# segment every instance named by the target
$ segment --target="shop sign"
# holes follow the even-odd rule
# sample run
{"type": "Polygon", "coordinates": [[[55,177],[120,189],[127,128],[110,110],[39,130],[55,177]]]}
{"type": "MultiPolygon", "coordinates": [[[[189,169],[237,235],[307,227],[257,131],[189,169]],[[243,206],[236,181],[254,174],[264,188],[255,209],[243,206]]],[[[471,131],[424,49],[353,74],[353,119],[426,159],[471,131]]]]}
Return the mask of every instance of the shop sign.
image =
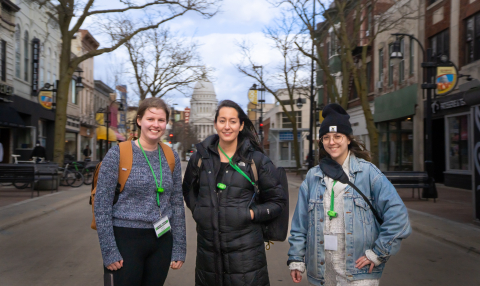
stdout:
{"type": "Polygon", "coordinates": [[[52,108],[53,102],[53,92],[51,91],[43,90],[38,93],[38,99],[41,106],[49,110],[53,109],[52,108]]]}
{"type": "Polygon", "coordinates": [[[439,95],[445,95],[450,92],[456,87],[457,81],[457,71],[455,67],[453,66],[438,66],[437,69],[437,79],[436,77],[437,89],[436,94],[439,95]]]}
{"type": "Polygon", "coordinates": [[[32,41],[32,95],[36,95],[39,90],[39,71],[40,51],[40,40],[36,38],[35,37],[32,41]]]}
{"type": "Polygon", "coordinates": [[[185,119],[185,123],[189,123],[190,112],[190,108],[186,107],[188,108],[185,108],[184,115],[185,119]]]}
{"type": "Polygon", "coordinates": [[[13,95],[14,91],[14,88],[11,86],[4,84],[0,83],[0,94],[3,94],[9,96],[13,95]]]}
{"type": "Polygon", "coordinates": [[[249,101],[253,104],[257,105],[258,101],[257,103],[257,90],[249,90],[248,95],[249,101]]]}
{"type": "Polygon", "coordinates": [[[438,111],[446,109],[449,109],[459,107],[466,105],[466,103],[463,98],[462,99],[458,99],[445,102],[440,102],[436,101],[432,103],[432,112],[435,113],[438,111]]]}

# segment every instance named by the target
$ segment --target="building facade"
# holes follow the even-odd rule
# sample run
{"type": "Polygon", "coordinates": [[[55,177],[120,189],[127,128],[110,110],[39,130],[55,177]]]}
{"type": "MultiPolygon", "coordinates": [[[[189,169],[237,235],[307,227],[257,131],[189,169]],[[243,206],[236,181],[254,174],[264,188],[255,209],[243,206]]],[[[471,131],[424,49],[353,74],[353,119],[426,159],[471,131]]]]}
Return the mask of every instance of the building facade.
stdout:
{"type": "Polygon", "coordinates": [[[94,160],[102,160],[105,155],[107,151],[107,137],[108,141],[112,142],[116,141],[115,131],[109,126],[109,130],[108,135],[105,119],[105,111],[109,110],[110,108],[111,97],[115,98],[116,95],[114,90],[100,80],[94,80],[94,94],[93,109],[95,112],[96,125],[94,137],[96,141],[95,148],[91,149],[94,154],[94,160]]]}
{"type": "Polygon", "coordinates": [[[14,89],[13,95],[9,97],[9,111],[20,117],[22,121],[22,127],[11,128],[7,131],[2,128],[0,137],[10,136],[6,159],[2,162],[11,162],[11,155],[20,155],[21,160],[28,160],[37,141],[46,148],[47,160],[53,160],[53,142],[55,126],[55,115],[50,100],[50,105],[41,105],[38,95],[39,90],[47,83],[54,85],[58,76],[59,64],[59,48],[61,41],[59,26],[48,14],[52,14],[53,8],[49,5],[40,6],[33,1],[17,1],[18,7],[9,1],[2,1],[2,25],[6,24],[2,33],[6,32],[14,26],[13,41],[9,37],[1,38],[6,42],[1,42],[2,48],[2,66],[6,66],[5,77],[5,85],[14,89]]]}
{"type": "Polygon", "coordinates": [[[191,112],[189,121],[191,125],[193,125],[199,141],[203,140],[209,136],[216,133],[213,120],[218,103],[215,92],[213,84],[206,78],[197,82],[194,88],[190,102],[191,108],[191,112]]]}

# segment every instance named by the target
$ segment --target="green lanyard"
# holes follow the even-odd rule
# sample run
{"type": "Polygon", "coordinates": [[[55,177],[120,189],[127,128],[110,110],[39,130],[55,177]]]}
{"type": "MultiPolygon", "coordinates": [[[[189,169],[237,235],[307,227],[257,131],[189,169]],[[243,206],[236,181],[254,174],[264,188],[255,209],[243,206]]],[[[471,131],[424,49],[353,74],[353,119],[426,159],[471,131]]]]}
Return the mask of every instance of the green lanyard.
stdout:
{"type": "Polygon", "coordinates": [[[330,220],[338,216],[337,212],[334,211],[334,189],[333,189],[337,181],[335,179],[332,187],[331,198],[331,202],[330,211],[327,212],[328,216],[329,216],[330,220]]]}
{"type": "Polygon", "coordinates": [[[138,143],[147,162],[149,166],[153,176],[155,180],[156,188],[157,186],[156,192],[156,196],[157,204],[160,208],[160,202],[159,197],[160,193],[164,192],[164,189],[160,186],[162,186],[162,167],[161,158],[160,147],[157,146],[159,156],[160,176],[160,184],[158,184],[156,176],[152,167],[149,161],[141,144],[138,138],[138,143]]]}
{"type": "MultiPolygon", "coordinates": [[[[247,179],[251,184],[255,186],[255,183],[251,181],[251,180],[235,163],[234,165],[230,157],[228,157],[219,144],[218,146],[221,151],[229,161],[230,166],[237,171],[247,179]]],[[[224,189],[226,186],[223,184],[221,184],[222,186],[220,187],[220,183],[216,186],[220,188],[221,189],[224,189]],[[225,187],[223,188],[221,187],[225,187]]]]}

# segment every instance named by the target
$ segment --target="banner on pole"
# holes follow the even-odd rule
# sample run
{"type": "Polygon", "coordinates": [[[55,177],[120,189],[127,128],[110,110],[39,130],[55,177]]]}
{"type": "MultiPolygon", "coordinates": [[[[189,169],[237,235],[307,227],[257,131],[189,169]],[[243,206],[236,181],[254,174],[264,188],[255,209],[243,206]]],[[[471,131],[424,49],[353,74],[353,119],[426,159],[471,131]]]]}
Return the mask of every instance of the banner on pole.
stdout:
{"type": "Polygon", "coordinates": [[[46,109],[50,110],[52,109],[53,101],[53,92],[51,91],[44,91],[46,90],[38,92],[38,96],[40,105],[46,109]]]}
{"type": "Polygon", "coordinates": [[[257,100],[257,90],[249,90],[248,97],[250,102],[256,105],[257,105],[258,101],[257,100]]]}
{"type": "Polygon", "coordinates": [[[436,77],[437,89],[436,94],[439,95],[444,95],[448,93],[454,89],[456,85],[457,81],[457,71],[455,67],[453,66],[438,66],[437,69],[437,79],[436,77]]]}

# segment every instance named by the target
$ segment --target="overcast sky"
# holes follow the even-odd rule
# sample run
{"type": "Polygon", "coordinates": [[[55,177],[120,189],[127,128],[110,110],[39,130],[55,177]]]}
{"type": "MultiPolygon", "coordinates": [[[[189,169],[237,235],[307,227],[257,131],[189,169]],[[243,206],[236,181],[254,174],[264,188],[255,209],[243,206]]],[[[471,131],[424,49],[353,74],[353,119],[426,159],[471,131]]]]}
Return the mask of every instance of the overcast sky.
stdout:
{"type": "MultiPolygon", "coordinates": [[[[210,19],[204,19],[193,12],[169,22],[170,27],[188,37],[193,37],[201,45],[199,51],[204,63],[215,70],[212,78],[218,100],[227,99],[232,99],[245,108],[248,102],[247,94],[249,89],[255,82],[239,73],[233,65],[240,59],[239,50],[235,43],[243,40],[247,40],[255,45],[254,56],[260,65],[272,65],[279,60],[280,56],[263,37],[262,30],[274,20],[280,13],[279,9],[274,7],[265,0],[224,0],[221,8],[222,12],[210,19]]],[[[95,79],[107,81],[111,72],[111,67],[123,62],[127,63],[127,56],[125,50],[121,49],[115,52],[95,57],[95,79]]],[[[178,110],[190,105],[190,98],[181,95],[175,97],[175,102],[179,104],[178,110]]],[[[85,23],[84,28],[88,30],[92,23],[85,23]]],[[[101,44],[103,39],[100,35],[96,36],[101,44]]],[[[267,97],[267,102],[273,102],[273,97],[267,97]]],[[[128,90],[132,91],[132,86],[128,86],[128,90]]]]}

